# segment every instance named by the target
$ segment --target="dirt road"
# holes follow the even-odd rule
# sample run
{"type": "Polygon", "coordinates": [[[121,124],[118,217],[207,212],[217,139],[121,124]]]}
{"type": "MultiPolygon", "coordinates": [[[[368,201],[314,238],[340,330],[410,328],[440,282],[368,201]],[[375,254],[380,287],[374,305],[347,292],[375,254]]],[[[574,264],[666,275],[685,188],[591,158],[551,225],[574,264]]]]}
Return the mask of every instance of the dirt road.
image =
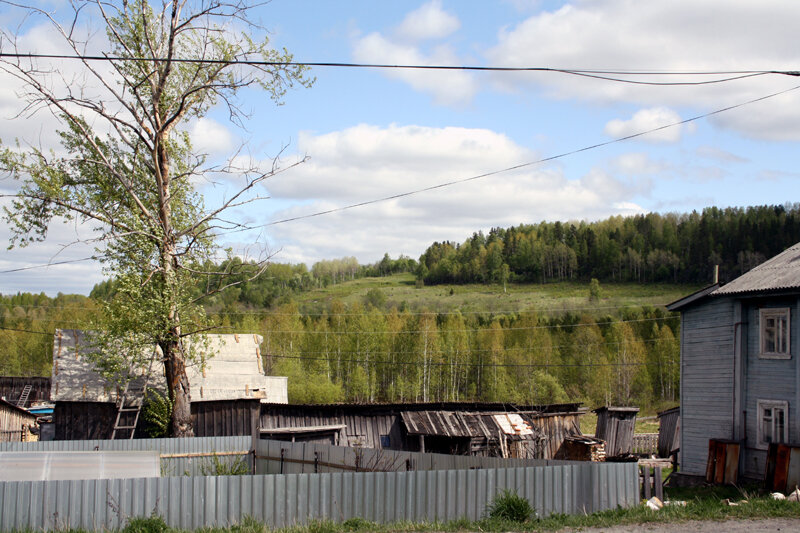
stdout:
{"type": "Polygon", "coordinates": [[[583,533],[674,533],[678,532],[703,533],[729,532],[736,533],[762,533],[779,531],[784,532],[800,532],[800,519],[776,518],[778,519],[713,521],[693,521],[664,524],[641,524],[607,527],[609,528],[590,528],[570,530],[583,533]]]}

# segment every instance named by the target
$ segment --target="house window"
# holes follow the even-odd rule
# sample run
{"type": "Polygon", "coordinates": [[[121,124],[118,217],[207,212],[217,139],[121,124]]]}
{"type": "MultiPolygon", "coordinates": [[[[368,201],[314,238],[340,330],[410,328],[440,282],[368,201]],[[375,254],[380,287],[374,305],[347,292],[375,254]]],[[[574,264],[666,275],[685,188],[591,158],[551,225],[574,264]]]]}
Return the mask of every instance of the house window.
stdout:
{"type": "Polygon", "coordinates": [[[758,445],[761,447],[766,447],[771,443],[784,443],[788,442],[788,402],[784,401],[778,401],[760,400],[757,402],[758,412],[758,445]]]}
{"type": "Polygon", "coordinates": [[[759,356],[765,358],[771,358],[788,359],[791,357],[790,350],[790,340],[789,336],[790,326],[790,313],[788,308],[776,308],[772,309],[760,309],[760,351],[759,356]]]}

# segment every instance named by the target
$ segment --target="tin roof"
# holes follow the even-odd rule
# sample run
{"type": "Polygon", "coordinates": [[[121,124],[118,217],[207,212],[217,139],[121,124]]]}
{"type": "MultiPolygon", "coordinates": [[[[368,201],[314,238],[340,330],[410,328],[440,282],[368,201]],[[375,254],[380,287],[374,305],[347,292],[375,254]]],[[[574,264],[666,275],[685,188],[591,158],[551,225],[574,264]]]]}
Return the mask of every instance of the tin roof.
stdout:
{"type": "Polygon", "coordinates": [[[800,242],[775,256],[713,292],[712,296],[768,291],[794,289],[800,288],[800,242]]]}
{"type": "MultiPolygon", "coordinates": [[[[251,334],[230,334],[226,335],[207,335],[207,345],[203,348],[213,355],[201,363],[187,365],[186,370],[193,402],[202,401],[245,399],[259,398],[272,403],[287,403],[287,378],[264,375],[261,365],[261,356],[259,346],[263,337],[251,334]]],[[[92,348],[85,332],[72,329],[58,329],[55,333],[51,394],[51,400],[59,401],[115,402],[117,398],[116,386],[108,382],[98,373],[86,354],[92,348]]],[[[166,388],[163,366],[156,365],[148,386],[162,390],[166,388]]],[[[160,349],[154,346],[147,350],[155,350],[160,354],[160,349]]]]}

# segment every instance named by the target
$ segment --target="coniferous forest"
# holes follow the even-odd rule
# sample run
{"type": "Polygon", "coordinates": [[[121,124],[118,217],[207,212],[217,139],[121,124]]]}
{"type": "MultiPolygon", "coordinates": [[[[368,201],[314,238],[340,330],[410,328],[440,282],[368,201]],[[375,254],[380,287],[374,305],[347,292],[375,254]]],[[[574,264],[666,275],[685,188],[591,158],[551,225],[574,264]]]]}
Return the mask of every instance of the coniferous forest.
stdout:
{"type": "MultiPolygon", "coordinates": [[[[580,400],[592,406],[610,404],[660,407],[677,402],[679,387],[679,318],[665,311],[663,301],[620,299],[619,292],[635,292],[644,286],[670,287],[670,297],[682,296],[711,281],[712,267],[719,264],[722,281],[733,278],[800,240],[800,205],[724,209],[710,208],[700,213],[614,217],[594,223],[543,223],[477,233],[462,243],[433,243],[418,260],[403,256],[393,260],[388,254],[376,264],[361,265],[353,258],[320,261],[311,267],[273,263],[260,278],[220,292],[205,302],[208,314],[215,318],[221,332],[250,332],[262,335],[266,369],[273,374],[289,376],[290,402],[500,401],[534,404],[580,400]],[[421,292],[443,284],[486,293],[489,285],[493,299],[512,302],[511,294],[546,292],[557,296],[579,287],[580,297],[571,296],[563,306],[507,305],[503,310],[445,307],[438,301],[454,291],[425,292],[429,299],[412,304],[387,298],[385,289],[365,289],[354,298],[318,297],[327,291],[368,279],[385,280],[381,286],[407,282],[421,292]],[[605,288],[614,285],[617,297],[605,295],[605,288]]],[[[95,310],[94,299],[114,297],[115,283],[111,280],[96,285],[90,296],[0,295],[0,335],[4,348],[0,371],[4,375],[50,375],[53,329],[87,327],[95,310]]],[[[244,280],[250,265],[237,264],[244,280]]],[[[208,280],[197,279],[198,288],[208,280]]]]}

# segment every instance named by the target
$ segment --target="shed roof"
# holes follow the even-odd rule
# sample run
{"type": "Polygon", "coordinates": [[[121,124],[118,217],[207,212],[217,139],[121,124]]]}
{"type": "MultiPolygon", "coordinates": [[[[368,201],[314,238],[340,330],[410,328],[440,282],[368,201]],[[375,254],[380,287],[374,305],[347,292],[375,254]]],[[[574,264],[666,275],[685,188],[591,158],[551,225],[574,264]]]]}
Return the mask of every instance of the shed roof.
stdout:
{"type": "Polygon", "coordinates": [[[754,268],[713,292],[711,296],[791,289],[800,289],[800,242],[786,249],[786,250],[754,268]]]}
{"type": "MultiPolygon", "coordinates": [[[[230,334],[226,335],[207,335],[207,345],[204,350],[213,355],[201,363],[186,365],[193,401],[229,400],[258,398],[274,403],[287,403],[286,386],[287,378],[267,376],[262,372],[260,349],[261,336],[249,334],[230,334]]],[[[85,332],[72,329],[60,329],[55,331],[51,395],[53,401],[115,402],[117,398],[116,387],[97,372],[95,366],[86,356],[87,351],[93,349],[85,332]]],[[[160,365],[149,380],[149,386],[164,390],[166,386],[163,369],[160,365]]],[[[157,354],[161,350],[154,346],[157,354]]]]}
{"type": "Polygon", "coordinates": [[[402,411],[401,416],[409,435],[444,436],[451,437],[496,439],[500,433],[520,439],[532,439],[538,437],[538,432],[531,423],[518,413],[476,413],[445,411],[402,411]]]}
{"type": "Polygon", "coordinates": [[[0,399],[0,409],[12,412],[18,415],[29,419],[32,421],[36,420],[37,416],[29,411],[18,406],[1,398],[0,399]]]}

